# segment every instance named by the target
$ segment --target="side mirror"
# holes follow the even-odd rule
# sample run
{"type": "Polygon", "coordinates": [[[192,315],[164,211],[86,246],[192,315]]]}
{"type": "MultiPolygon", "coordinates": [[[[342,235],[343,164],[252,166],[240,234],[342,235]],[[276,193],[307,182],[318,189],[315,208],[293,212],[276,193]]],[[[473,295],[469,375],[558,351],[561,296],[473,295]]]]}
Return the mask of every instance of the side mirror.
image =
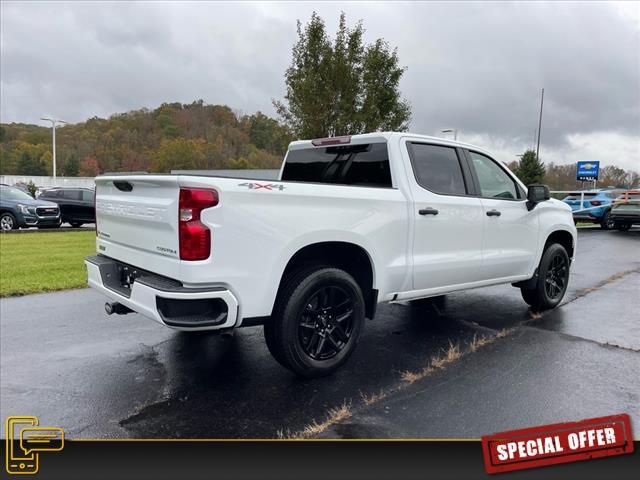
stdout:
{"type": "Polygon", "coordinates": [[[533,184],[528,186],[527,199],[527,207],[530,212],[538,203],[551,199],[550,198],[550,191],[548,185],[543,185],[533,184]]]}

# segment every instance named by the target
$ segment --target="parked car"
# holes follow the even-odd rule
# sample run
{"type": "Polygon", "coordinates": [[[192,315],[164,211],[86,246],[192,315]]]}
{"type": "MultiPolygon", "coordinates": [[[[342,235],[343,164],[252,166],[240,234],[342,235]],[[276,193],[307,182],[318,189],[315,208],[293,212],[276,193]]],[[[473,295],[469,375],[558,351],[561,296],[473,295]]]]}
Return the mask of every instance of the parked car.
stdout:
{"type": "Polygon", "coordinates": [[[537,310],[557,307],[568,286],[570,264],[575,253],[577,233],[569,206],[550,197],[545,185],[526,186],[502,164],[481,148],[448,140],[405,133],[376,133],[290,143],[278,181],[186,175],[119,175],[96,177],[97,254],[86,259],[89,285],[108,297],[107,313],[139,313],[172,328],[185,331],[216,330],[263,324],[266,344],[276,360],[301,376],[326,375],[345,363],[358,342],[365,318],[374,318],[377,303],[417,300],[472,288],[507,283],[520,288],[523,299],[537,310]]]}
{"type": "Polygon", "coordinates": [[[61,224],[61,219],[59,207],[54,203],[34,198],[22,190],[14,187],[2,184],[0,187],[0,230],[5,231],[17,229],[23,227],[31,227],[46,228],[57,227],[61,224]]]}
{"type": "Polygon", "coordinates": [[[599,224],[601,228],[607,230],[613,228],[614,224],[610,217],[611,207],[613,201],[617,196],[612,190],[606,189],[598,189],[580,192],[578,191],[571,193],[562,200],[569,205],[574,212],[580,210],[598,207],[590,210],[574,213],[573,217],[575,221],[588,222],[599,224]],[[583,203],[580,202],[583,194],[583,203]]]}
{"type": "Polygon", "coordinates": [[[76,228],[81,226],[85,223],[95,223],[94,190],[83,188],[54,188],[43,192],[38,198],[45,199],[54,202],[59,205],[61,211],[63,223],[69,223],[72,227],[76,228]]]}
{"type": "Polygon", "coordinates": [[[633,224],[640,224],[640,189],[627,191],[615,199],[611,212],[611,218],[614,223],[615,228],[621,231],[626,231],[630,229],[633,224]]]}

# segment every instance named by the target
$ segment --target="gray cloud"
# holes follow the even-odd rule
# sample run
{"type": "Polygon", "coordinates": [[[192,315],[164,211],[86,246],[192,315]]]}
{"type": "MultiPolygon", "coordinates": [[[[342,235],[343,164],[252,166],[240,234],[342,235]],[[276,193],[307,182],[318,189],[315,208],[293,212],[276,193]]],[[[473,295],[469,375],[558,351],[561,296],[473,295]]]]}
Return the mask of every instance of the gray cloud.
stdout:
{"type": "Polygon", "coordinates": [[[363,19],[368,41],[382,37],[398,48],[401,63],[409,67],[401,84],[404,95],[413,105],[412,131],[433,134],[446,127],[459,128],[461,138],[472,140],[500,153],[508,161],[531,145],[537,122],[540,88],[545,87],[545,107],[541,149],[546,161],[565,162],[605,155],[601,160],[630,168],[640,169],[640,22],[627,9],[608,3],[481,3],[217,3],[69,3],[1,2],[0,117],[3,122],[37,122],[41,114],[52,114],[72,122],[143,107],[154,107],[165,101],[189,102],[201,98],[210,103],[223,103],[245,112],[260,110],[272,115],[271,98],[284,95],[283,75],[295,37],[295,19],[307,20],[314,8],[334,30],[340,10],[344,10],[350,23],[363,19]]]}

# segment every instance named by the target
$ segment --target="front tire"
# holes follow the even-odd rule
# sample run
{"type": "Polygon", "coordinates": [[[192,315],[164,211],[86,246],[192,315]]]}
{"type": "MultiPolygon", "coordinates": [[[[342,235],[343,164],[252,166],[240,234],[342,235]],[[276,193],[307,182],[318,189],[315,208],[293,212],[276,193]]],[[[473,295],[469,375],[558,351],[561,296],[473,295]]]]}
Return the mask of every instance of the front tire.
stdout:
{"type": "Polygon", "coordinates": [[[336,370],[346,362],[355,349],[364,323],[365,313],[365,306],[363,294],[357,282],[346,272],[337,268],[317,266],[301,270],[287,278],[279,293],[271,319],[265,323],[264,330],[267,346],[276,360],[284,366],[299,375],[306,377],[316,377],[328,375],[336,370]]]}
{"type": "Polygon", "coordinates": [[[568,285],[570,265],[568,255],[564,247],[559,244],[552,244],[547,247],[542,256],[538,269],[538,276],[537,285],[532,289],[521,288],[522,297],[526,303],[536,310],[545,310],[555,308],[561,301],[566,291],[568,285]]]}
{"type": "Polygon", "coordinates": [[[5,212],[0,215],[0,230],[4,231],[8,231],[13,230],[18,228],[18,226],[15,217],[11,213],[5,212]]]}
{"type": "Polygon", "coordinates": [[[600,225],[601,229],[605,230],[609,230],[614,228],[614,222],[611,218],[610,214],[610,210],[607,210],[604,214],[601,220],[600,225]]]}
{"type": "Polygon", "coordinates": [[[69,222],[70,226],[73,228],[78,228],[82,226],[84,224],[81,222],[69,222]]]}

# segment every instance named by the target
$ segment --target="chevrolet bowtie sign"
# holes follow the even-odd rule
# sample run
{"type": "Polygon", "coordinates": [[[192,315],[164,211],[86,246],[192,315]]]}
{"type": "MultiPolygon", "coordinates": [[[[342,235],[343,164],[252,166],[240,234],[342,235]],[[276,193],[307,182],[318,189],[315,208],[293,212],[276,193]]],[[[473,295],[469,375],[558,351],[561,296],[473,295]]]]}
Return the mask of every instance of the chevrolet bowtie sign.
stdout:
{"type": "Polygon", "coordinates": [[[593,181],[598,180],[599,168],[599,161],[577,161],[577,173],[576,177],[578,181],[593,181]]]}

